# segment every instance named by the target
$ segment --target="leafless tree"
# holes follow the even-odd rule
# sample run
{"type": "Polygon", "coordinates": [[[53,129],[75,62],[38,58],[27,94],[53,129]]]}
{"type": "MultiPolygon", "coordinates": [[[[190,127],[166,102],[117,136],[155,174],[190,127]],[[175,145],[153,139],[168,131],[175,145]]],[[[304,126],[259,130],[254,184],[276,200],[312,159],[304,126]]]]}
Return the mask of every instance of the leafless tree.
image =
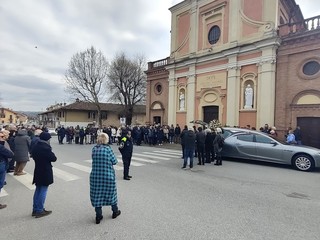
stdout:
{"type": "Polygon", "coordinates": [[[111,94],[110,100],[116,102],[123,104],[123,114],[126,118],[126,124],[131,125],[133,113],[134,113],[134,106],[141,104],[145,104],[146,92],[146,76],[143,69],[146,69],[146,62],[144,56],[138,56],[130,59],[123,53],[119,53],[121,54],[117,54],[111,63],[108,73],[108,87],[111,94]]]}
{"type": "Polygon", "coordinates": [[[107,77],[108,63],[101,51],[97,52],[93,46],[82,52],[77,53],[72,57],[65,75],[66,85],[67,83],[66,91],[73,96],[85,101],[94,103],[97,109],[97,117],[100,128],[102,124],[101,115],[101,110],[100,103],[106,90],[105,86],[107,77]]]}

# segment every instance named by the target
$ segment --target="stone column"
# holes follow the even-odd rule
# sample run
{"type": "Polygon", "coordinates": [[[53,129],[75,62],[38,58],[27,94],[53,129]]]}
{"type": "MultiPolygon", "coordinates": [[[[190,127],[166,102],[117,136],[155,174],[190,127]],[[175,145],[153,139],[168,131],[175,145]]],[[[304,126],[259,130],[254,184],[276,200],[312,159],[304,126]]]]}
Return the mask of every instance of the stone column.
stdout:
{"type": "Polygon", "coordinates": [[[227,87],[227,108],[226,125],[231,126],[235,126],[239,125],[239,113],[240,91],[240,69],[237,65],[237,57],[236,55],[229,58],[228,70],[227,87]]]}

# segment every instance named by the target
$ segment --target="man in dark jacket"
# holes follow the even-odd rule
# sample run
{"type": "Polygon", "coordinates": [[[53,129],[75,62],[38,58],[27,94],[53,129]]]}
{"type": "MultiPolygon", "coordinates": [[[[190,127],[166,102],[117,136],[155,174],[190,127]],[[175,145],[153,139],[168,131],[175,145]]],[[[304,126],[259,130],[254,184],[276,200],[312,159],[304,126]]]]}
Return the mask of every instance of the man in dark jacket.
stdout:
{"type": "Polygon", "coordinates": [[[188,157],[190,161],[189,166],[192,171],[193,165],[193,160],[195,148],[196,135],[195,134],[192,127],[190,127],[184,134],[183,138],[181,143],[184,144],[184,161],[182,169],[186,169],[186,168],[188,161],[188,157]]]}
{"type": "MultiPolygon", "coordinates": [[[[8,159],[13,157],[13,152],[9,149],[9,145],[5,143],[5,135],[4,133],[0,131],[0,193],[5,181],[6,172],[8,163],[8,159]]],[[[6,207],[8,205],[2,204],[0,204],[0,209],[2,209],[6,207]]]]}
{"type": "Polygon", "coordinates": [[[129,179],[133,177],[129,175],[129,170],[132,156],[133,150],[133,145],[131,137],[131,131],[128,131],[124,130],[123,133],[124,136],[121,138],[120,143],[119,150],[122,155],[123,167],[124,167],[123,176],[124,174],[123,179],[126,180],[131,180],[129,179]]]}
{"type": "Polygon", "coordinates": [[[203,131],[201,126],[200,128],[199,126],[198,131],[196,134],[197,153],[198,155],[198,165],[205,165],[205,139],[206,137],[204,131],[203,131]]]}
{"type": "Polygon", "coordinates": [[[43,132],[39,135],[40,139],[35,145],[32,150],[32,156],[35,162],[35,167],[34,172],[33,183],[36,187],[33,198],[33,209],[32,216],[38,218],[49,215],[53,212],[45,210],[44,205],[49,185],[53,183],[53,175],[52,166],[51,162],[55,162],[57,159],[55,155],[52,151],[52,149],[49,143],[51,136],[48,132],[43,132]]]}

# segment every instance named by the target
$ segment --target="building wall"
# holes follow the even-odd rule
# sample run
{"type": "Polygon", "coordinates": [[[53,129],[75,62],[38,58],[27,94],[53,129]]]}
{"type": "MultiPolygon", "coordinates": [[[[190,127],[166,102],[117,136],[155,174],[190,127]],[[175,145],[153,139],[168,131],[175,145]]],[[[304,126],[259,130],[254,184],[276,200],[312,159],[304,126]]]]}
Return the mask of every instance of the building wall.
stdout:
{"type": "Polygon", "coordinates": [[[18,114],[13,111],[9,109],[4,108],[0,108],[0,124],[4,125],[7,124],[19,124],[17,116],[17,115],[18,114]]]}
{"type": "Polygon", "coordinates": [[[203,109],[207,106],[215,106],[219,108],[218,118],[224,125],[237,126],[244,126],[248,124],[255,127],[262,127],[265,123],[274,124],[275,76],[275,63],[276,53],[279,43],[276,33],[277,17],[277,1],[256,0],[245,1],[241,0],[213,1],[184,1],[171,8],[172,17],[171,53],[169,62],[166,68],[169,72],[169,89],[168,124],[174,124],[185,125],[196,119],[202,120],[204,116],[203,109]],[[252,109],[244,109],[244,95],[245,87],[250,83],[254,89],[254,104],[252,109]],[[220,28],[220,37],[216,43],[208,42],[208,33],[213,26],[220,28]],[[186,96],[186,108],[182,112],[179,108],[179,97],[182,91],[186,96]]]}
{"type": "MultiPolygon", "coordinates": [[[[298,34],[293,34],[287,38],[284,39],[278,52],[277,67],[277,82],[276,89],[277,93],[276,104],[276,119],[275,124],[281,136],[284,136],[288,127],[295,129],[297,125],[297,119],[300,117],[309,117],[320,118],[320,71],[313,75],[309,76],[303,73],[303,68],[305,64],[311,61],[317,61],[320,65],[320,29],[298,34]]],[[[311,131],[320,131],[317,129],[308,129],[311,131]]],[[[305,129],[305,134],[309,130],[305,129]]]]}

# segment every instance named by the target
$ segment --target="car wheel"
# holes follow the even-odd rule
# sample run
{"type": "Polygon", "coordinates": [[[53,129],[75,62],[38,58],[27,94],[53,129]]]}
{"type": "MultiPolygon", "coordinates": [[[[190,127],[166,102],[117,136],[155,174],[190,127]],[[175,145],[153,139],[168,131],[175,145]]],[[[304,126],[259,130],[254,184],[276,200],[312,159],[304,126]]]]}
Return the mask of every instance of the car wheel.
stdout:
{"type": "Polygon", "coordinates": [[[300,154],[300,155],[295,156],[293,160],[293,166],[297,169],[301,171],[309,171],[313,170],[315,163],[314,165],[314,160],[309,156],[304,154],[300,154]]]}

